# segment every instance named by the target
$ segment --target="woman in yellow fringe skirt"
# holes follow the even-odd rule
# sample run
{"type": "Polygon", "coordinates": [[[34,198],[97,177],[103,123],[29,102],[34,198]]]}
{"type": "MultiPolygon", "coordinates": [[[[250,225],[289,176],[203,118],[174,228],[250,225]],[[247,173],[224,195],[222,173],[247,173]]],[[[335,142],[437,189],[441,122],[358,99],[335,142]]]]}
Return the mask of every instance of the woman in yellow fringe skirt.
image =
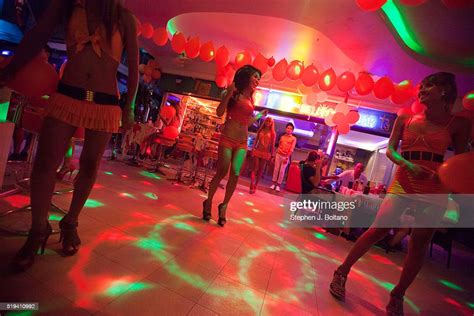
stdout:
{"type": "Polygon", "coordinates": [[[49,6],[36,26],[26,35],[18,48],[12,61],[1,73],[0,83],[4,83],[43,48],[56,25],[66,21],[66,42],[68,61],[56,93],[51,96],[42,128],[31,178],[32,228],[26,242],[14,258],[11,266],[18,271],[24,271],[34,263],[35,256],[40,247],[43,252],[52,229],[48,222],[48,213],[54,188],[56,171],[67,149],[69,141],[79,127],[85,128],[84,146],[80,158],[80,170],[75,182],[74,192],[69,212],[60,222],[62,246],[64,255],[74,255],[79,249],[80,241],[77,231],[78,217],[89,195],[94,184],[102,155],[110,139],[112,133],[117,132],[121,124],[126,128],[134,122],[133,109],[138,82],[138,51],[136,21],[133,15],[121,5],[119,0],[52,0],[49,6]],[[118,96],[116,75],[123,49],[127,54],[129,74],[128,81],[128,96],[123,113],[118,104],[118,96]]]}

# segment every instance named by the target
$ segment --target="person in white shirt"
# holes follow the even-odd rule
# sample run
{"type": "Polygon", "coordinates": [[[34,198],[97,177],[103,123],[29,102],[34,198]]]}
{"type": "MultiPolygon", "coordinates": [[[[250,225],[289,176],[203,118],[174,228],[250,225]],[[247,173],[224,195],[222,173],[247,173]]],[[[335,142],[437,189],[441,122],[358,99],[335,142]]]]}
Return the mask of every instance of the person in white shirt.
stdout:
{"type": "Polygon", "coordinates": [[[356,179],[357,180],[364,183],[365,185],[367,182],[367,178],[363,173],[365,166],[361,163],[357,163],[354,168],[354,169],[347,170],[343,172],[337,176],[336,181],[342,181],[342,186],[348,187],[350,182],[354,183],[356,179]]]}

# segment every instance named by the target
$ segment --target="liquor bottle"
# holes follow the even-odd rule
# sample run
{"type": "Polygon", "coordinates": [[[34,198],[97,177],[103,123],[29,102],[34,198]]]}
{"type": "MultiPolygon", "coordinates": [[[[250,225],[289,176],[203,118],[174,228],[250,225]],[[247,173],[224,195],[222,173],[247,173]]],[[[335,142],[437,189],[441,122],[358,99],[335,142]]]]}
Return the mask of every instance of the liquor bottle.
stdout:
{"type": "Polygon", "coordinates": [[[370,181],[368,181],[366,186],[365,186],[363,190],[363,194],[368,195],[370,192],[370,181]]]}

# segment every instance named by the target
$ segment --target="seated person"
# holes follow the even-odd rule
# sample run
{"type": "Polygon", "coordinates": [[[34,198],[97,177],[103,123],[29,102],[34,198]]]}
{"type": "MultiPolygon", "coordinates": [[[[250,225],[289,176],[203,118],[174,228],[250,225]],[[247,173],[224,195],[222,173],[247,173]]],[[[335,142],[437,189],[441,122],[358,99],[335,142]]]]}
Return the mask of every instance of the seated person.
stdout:
{"type": "Polygon", "coordinates": [[[302,169],[302,193],[305,194],[311,193],[314,189],[318,187],[321,180],[321,170],[323,161],[320,157],[317,151],[311,151],[308,155],[307,159],[301,167],[302,169]]]}
{"type": "Polygon", "coordinates": [[[350,169],[343,172],[337,176],[335,176],[331,177],[332,181],[329,182],[334,182],[334,178],[336,181],[340,181],[343,183],[340,185],[347,187],[349,186],[349,182],[350,182],[354,183],[356,179],[357,180],[361,183],[367,184],[367,178],[363,173],[365,166],[361,163],[357,163],[354,168],[355,169],[350,169]]]}

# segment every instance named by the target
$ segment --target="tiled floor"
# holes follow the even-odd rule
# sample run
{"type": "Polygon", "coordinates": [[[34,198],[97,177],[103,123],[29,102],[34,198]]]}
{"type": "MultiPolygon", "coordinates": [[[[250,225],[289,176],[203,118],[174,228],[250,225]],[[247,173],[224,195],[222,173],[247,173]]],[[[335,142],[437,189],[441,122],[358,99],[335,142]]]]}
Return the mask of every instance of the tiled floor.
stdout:
{"type": "MultiPolygon", "coordinates": [[[[79,232],[83,242],[80,252],[76,256],[64,258],[59,255],[58,235],[51,236],[45,256],[37,256],[35,265],[25,273],[14,275],[8,273],[8,262],[23,243],[24,237],[0,236],[0,267],[3,275],[0,284],[0,302],[40,302],[39,312],[20,314],[28,315],[256,315],[384,315],[389,290],[397,280],[404,253],[386,254],[378,248],[372,249],[355,267],[347,286],[348,294],[345,304],[334,300],[327,290],[334,269],[353,244],[317,229],[306,229],[287,226],[281,205],[290,195],[258,191],[255,195],[249,195],[247,187],[239,186],[228,210],[228,225],[221,229],[214,220],[208,223],[200,219],[202,203],[205,196],[201,191],[171,182],[120,162],[103,161],[99,178],[81,217],[79,232]]],[[[438,250],[434,259],[427,258],[425,266],[408,292],[405,310],[408,315],[472,315],[474,311],[474,279],[471,269],[474,262],[473,256],[461,250],[455,252],[450,270],[445,269],[445,253],[438,250]]],[[[0,210],[28,203],[28,198],[15,196],[0,201],[0,210]]],[[[0,226],[13,222],[18,226],[29,221],[28,212],[0,220],[0,226]]],[[[59,206],[67,207],[71,194],[54,197],[59,206]]],[[[212,214],[217,217],[217,204],[222,200],[224,191],[218,190],[212,214]]],[[[50,218],[56,228],[59,217],[52,214],[50,218]]]]}

